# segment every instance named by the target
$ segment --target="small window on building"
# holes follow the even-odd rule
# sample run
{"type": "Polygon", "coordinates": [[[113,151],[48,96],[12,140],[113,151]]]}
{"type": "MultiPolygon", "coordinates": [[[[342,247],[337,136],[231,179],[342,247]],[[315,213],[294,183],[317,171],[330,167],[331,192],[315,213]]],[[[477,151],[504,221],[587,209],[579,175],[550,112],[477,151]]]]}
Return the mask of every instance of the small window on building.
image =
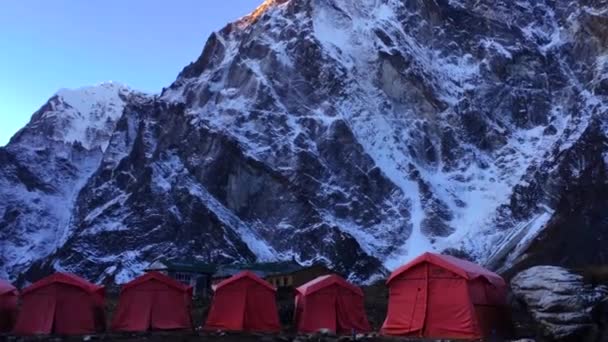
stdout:
{"type": "Polygon", "coordinates": [[[177,280],[181,282],[186,284],[190,284],[191,280],[191,276],[189,274],[181,273],[176,273],[176,280],[177,280]]]}

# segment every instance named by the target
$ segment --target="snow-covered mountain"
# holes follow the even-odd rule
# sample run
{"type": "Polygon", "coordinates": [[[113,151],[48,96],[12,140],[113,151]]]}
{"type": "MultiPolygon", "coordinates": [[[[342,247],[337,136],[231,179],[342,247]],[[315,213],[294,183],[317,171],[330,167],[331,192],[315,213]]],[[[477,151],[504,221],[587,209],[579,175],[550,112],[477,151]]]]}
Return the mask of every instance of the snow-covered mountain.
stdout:
{"type": "Polygon", "coordinates": [[[33,262],[48,255],[64,244],[70,238],[68,228],[71,222],[72,211],[76,198],[93,173],[97,170],[117,121],[121,115],[126,104],[142,100],[145,96],[115,83],[106,83],[98,86],[72,90],[61,90],[34,114],[29,124],[15,135],[7,146],[0,149],[0,256],[0,278],[14,277],[31,266],[33,262]]]}
{"type": "Polygon", "coordinates": [[[359,281],[370,280],[428,249],[460,255],[500,269],[543,261],[572,265],[607,261],[600,251],[608,232],[606,167],[608,162],[608,9],[607,1],[373,0],[267,0],[252,14],[211,35],[199,59],[185,68],[174,82],[157,97],[146,97],[112,85],[73,92],[59,92],[0,153],[7,161],[0,166],[1,196],[10,200],[0,202],[1,268],[11,278],[26,270],[25,280],[59,268],[79,273],[99,281],[109,277],[119,282],[131,278],[157,257],[195,257],[214,262],[290,259],[294,257],[301,262],[324,262],[359,281]]]}

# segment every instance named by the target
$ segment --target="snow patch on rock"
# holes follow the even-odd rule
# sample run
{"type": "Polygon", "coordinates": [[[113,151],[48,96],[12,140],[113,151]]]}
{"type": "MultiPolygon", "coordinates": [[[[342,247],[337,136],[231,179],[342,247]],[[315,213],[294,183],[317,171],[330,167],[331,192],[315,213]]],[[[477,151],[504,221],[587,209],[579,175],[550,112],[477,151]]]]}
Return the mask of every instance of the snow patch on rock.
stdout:
{"type": "Polygon", "coordinates": [[[54,110],[45,112],[40,119],[42,120],[55,119],[58,125],[53,138],[68,143],[78,142],[89,150],[99,148],[103,151],[107,148],[108,140],[99,136],[107,136],[108,132],[112,132],[115,124],[122,114],[126,101],[125,97],[135,92],[122,84],[107,82],[96,86],[92,86],[75,89],[61,89],[56,94],[56,100],[52,102],[54,110]]]}
{"type": "Polygon", "coordinates": [[[543,329],[546,336],[555,339],[560,339],[583,333],[591,328],[593,322],[591,313],[595,306],[601,302],[608,294],[608,289],[604,286],[594,287],[583,284],[583,277],[560,267],[552,266],[536,266],[518,274],[511,280],[511,286],[514,294],[519,300],[523,301],[534,318],[543,329]]]}

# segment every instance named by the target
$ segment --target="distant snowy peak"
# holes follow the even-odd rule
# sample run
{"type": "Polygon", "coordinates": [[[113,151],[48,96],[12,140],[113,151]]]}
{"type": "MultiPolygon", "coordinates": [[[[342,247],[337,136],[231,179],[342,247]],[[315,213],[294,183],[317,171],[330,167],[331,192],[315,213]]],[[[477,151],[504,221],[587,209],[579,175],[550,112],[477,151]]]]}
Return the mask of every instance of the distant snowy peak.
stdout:
{"type": "MultiPolygon", "coordinates": [[[[81,116],[85,116],[85,114],[94,112],[99,105],[111,105],[124,103],[122,96],[132,92],[131,89],[118,83],[109,82],[98,85],[85,87],[74,89],[60,89],[55,95],[63,100],[64,103],[77,111],[81,116]]],[[[109,111],[103,114],[109,118],[115,119],[121,114],[114,111],[109,111]]]]}
{"type": "Polygon", "coordinates": [[[127,87],[118,83],[107,82],[98,85],[74,89],[61,89],[36,113],[21,134],[41,136],[45,138],[70,144],[78,143],[88,150],[99,148],[105,152],[112,132],[117,121],[121,116],[128,100],[135,97],[146,98],[145,94],[134,91],[127,87]]]}

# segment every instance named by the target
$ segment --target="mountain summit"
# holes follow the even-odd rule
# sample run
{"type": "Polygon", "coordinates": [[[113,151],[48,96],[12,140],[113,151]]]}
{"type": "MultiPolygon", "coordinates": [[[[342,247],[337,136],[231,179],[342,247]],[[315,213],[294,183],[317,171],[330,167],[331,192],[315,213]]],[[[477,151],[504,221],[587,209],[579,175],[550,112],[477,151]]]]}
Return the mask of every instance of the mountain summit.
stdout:
{"type": "Polygon", "coordinates": [[[77,142],[86,149],[91,150],[98,148],[105,151],[116,122],[121,116],[129,97],[136,93],[127,87],[117,83],[107,82],[98,85],[76,89],[61,89],[37,112],[33,116],[30,122],[22,132],[17,133],[15,140],[24,139],[32,139],[31,135],[37,135],[45,139],[50,139],[67,143],[73,143],[77,142]]]}
{"type": "Polygon", "coordinates": [[[77,272],[95,280],[127,281],[157,257],[194,257],[213,262],[295,259],[303,263],[323,262],[357,281],[370,281],[426,250],[431,250],[463,256],[502,270],[548,260],[570,266],[607,261],[599,251],[607,234],[607,206],[608,120],[608,16],[600,1],[520,1],[268,0],[254,12],[211,35],[200,58],[183,69],[176,80],[157,97],[149,97],[116,87],[91,92],[95,101],[60,92],[46,104],[0,154],[4,161],[0,169],[0,238],[0,275],[30,280],[56,269],[77,272]]]}

